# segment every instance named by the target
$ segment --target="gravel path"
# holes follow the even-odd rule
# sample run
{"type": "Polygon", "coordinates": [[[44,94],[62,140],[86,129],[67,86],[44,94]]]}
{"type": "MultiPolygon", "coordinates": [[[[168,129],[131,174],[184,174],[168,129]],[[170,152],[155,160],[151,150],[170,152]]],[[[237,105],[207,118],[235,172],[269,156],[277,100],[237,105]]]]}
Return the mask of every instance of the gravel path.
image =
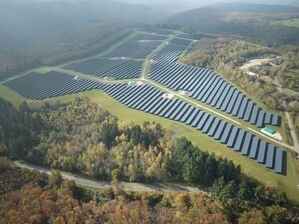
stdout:
{"type": "MultiPolygon", "coordinates": [[[[163,191],[186,192],[197,192],[208,193],[195,187],[179,185],[171,184],[149,184],[135,183],[121,182],[122,187],[126,191],[163,191]]],[[[107,181],[97,181],[67,173],[61,172],[63,179],[74,181],[77,185],[100,189],[112,187],[112,185],[107,181]]],[[[44,172],[50,175],[51,175],[53,169],[41,167],[34,165],[17,161],[12,162],[17,166],[22,168],[26,168],[32,170],[37,170],[40,172],[44,172]]]]}

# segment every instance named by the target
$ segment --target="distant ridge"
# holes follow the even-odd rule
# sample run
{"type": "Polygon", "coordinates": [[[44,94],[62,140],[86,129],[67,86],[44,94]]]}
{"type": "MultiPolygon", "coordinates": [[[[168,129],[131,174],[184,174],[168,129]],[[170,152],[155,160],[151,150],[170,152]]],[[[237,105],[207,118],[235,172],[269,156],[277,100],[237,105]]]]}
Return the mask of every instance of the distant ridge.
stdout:
{"type": "Polygon", "coordinates": [[[273,13],[280,12],[299,12],[299,7],[294,6],[282,5],[259,4],[247,3],[243,3],[239,2],[241,3],[219,3],[206,6],[209,7],[224,11],[230,11],[249,12],[254,12],[258,13],[267,12],[273,13]]]}
{"type": "Polygon", "coordinates": [[[299,7],[279,5],[256,4],[236,3],[220,3],[182,12],[172,16],[160,22],[163,24],[174,25],[178,25],[184,28],[190,29],[194,32],[200,32],[220,34],[230,34],[245,37],[255,41],[262,41],[271,44],[290,44],[299,45],[299,29],[295,27],[280,26],[272,23],[273,21],[289,18],[299,18],[299,7]]]}

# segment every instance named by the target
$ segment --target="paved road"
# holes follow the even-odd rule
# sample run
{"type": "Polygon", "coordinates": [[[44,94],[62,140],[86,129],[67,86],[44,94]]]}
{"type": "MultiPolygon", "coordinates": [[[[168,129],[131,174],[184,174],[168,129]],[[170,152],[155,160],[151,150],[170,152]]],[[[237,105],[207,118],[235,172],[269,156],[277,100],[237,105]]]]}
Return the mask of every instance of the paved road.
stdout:
{"type": "MultiPolygon", "coordinates": [[[[197,192],[208,193],[195,187],[179,185],[171,184],[147,184],[135,183],[121,182],[122,187],[126,191],[163,191],[186,192],[197,192]]],[[[61,173],[63,179],[74,181],[77,185],[100,189],[112,187],[112,185],[107,181],[97,181],[86,178],[65,173],[61,173]]],[[[13,163],[17,166],[22,168],[26,168],[32,170],[37,170],[40,172],[44,172],[50,175],[51,175],[53,169],[41,167],[34,165],[26,163],[22,163],[18,161],[14,161],[13,163]]]]}
{"type": "MultiPolygon", "coordinates": [[[[299,154],[299,143],[298,138],[295,131],[293,124],[293,122],[290,115],[288,111],[286,109],[285,113],[286,117],[290,130],[291,136],[293,141],[294,147],[292,147],[292,150],[299,154]]],[[[275,83],[276,87],[278,90],[279,91],[283,93],[283,92],[282,88],[280,84],[277,76],[275,76],[274,81],[274,85],[275,83]]],[[[287,108],[286,102],[284,100],[284,107],[287,108]]]]}

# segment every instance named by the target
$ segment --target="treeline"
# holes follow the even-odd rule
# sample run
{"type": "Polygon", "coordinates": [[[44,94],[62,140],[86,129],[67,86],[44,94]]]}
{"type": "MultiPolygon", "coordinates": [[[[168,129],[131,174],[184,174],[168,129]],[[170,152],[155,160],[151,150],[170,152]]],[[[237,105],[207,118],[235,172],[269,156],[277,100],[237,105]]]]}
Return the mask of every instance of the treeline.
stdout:
{"type": "MultiPolygon", "coordinates": [[[[234,217],[227,213],[229,211],[235,214],[241,210],[227,210],[227,204],[231,205],[230,209],[236,209],[236,204],[240,203],[236,198],[246,204],[241,198],[243,186],[223,185],[223,178],[216,182],[212,192],[213,197],[211,198],[202,193],[170,192],[125,192],[113,187],[106,189],[97,190],[93,189],[92,190],[76,186],[73,181],[63,180],[59,172],[54,171],[50,176],[11,165],[7,160],[0,158],[0,169],[3,173],[0,177],[0,223],[10,224],[33,223],[39,224],[46,223],[142,223],[220,223],[236,223],[240,224],[257,223],[261,224],[265,223],[296,223],[296,214],[292,213],[284,208],[277,206],[271,206],[261,205],[247,210],[234,217]],[[215,199],[220,201],[225,199],[224,208],[215,201],[215,199]],[[236,188],[241,190],[233,192],[236,188]],[[221,187],[218,190],[216,186],[221,187]]],[[[273,195],[268,195],[269,199],[273,195]]],[[[296,212],[295,208],[291,211],[296,212]]],[[[252,201],[256,201],[254,197],[252,201]]]]}
{"type": "Polygon", "coordinates": [[[270,8],[271,6],[248,4],[242,4],[236,7],[235,3],[227,4],[223,7],[217,7],[220,5],[212,5],[208,7],[204,7],[179,13],[163,21],[164,27],[181,27],[184,29],[189,29],[194,32],[200,33],[227,34],[244,37],[252,41],[256,41],[265,43],[271,46],[291,45],[298,46],[299,42],[299,29],[295,27],[290,27],[276,24],[272,22],[298,17],[299,12],[297,8],[291,12],[280,7],[280,9],[274,11],[270,8]],[[253,5],[257,9],[250,9],[253,5]],[[262,10],[261,7],[265,7],[262,10]]]}
{"type": "Polygon", "coordinates": [[[32,171],[27,169],[23,169],[15,166],[12,164],[6,159],[2,157],[0,157],[0,201],[2,196],[9,192],[18,190],[23,186],[27,184],[29,184],[35,186],[45,187],[48,183],[48,175],[44,173],[42,173],[42,174],[37,171],[32,171]]]}
{"type": "MultiPolygon", "coordinates": [[[[209,189],[213,198],[222,204],[227,219],[235,224],[240,217],[251,218],[251,214],[255,214],[255,208],[264,215],[262,220],[268,220],[265,209],[270,209],[274,206],[288,209],[280,220],[290,220],[290,205],[284,193],[280,193],[265,187],[258,183],[242,175],[239,166],[235,166],[233,162],[226,159],[219,158],[201,151],[185,138],[177,138],[168,130],[164,129],[158,124],[145,122],[142,126],[129,122],[120,121],[99,106],[86,99],[77,98],[73,102],[50,104],[46,103],[40,108],[29,108],[25,103],[16,111],[11,104],[0,99],[2,115],[1,124],[1,136],[7,136],[0,139],[0,143],[6,148],[1,155],[13,158],[21,158],[31,162],[49,166],[59,169],[79,173],[93,178],[111,180],[114,184],[119,181],[154,182],[175,182],[196,185],[209,189]],[[12,142],[14,138],[19,138],[19,148],[5,142],[12,142]],[[242,217],[245,212],[246,217],[242,217]],[[29,144],[30,140],[34,140],[29,144]]],[[[3,165],[1,169],[6,169],[1,177],[3,178],[2,193],[11,190],[16,190],[19,185],[31,182],[36,186],[44,187],[48,185],[57,189],[55,182],[62,182],[61,177],[56,174],[47,181],[44,177],[40,178],[34,171],[24,172],[19,168],[7,169],[8,165],[3,165]]],[[[75,194],[78,200],[92,200],[93,196],[79,189],[75,194]]]]}
{"type": "Polygon", "coordinates": [[[10,103],[4,100],[0,96],[0,152],[0,156],[7,156],[14,159],[19,158],[25,159],[27,155],[29,150],[39,143],[39,136],[41,131],[45,128],[41,120],[37,116],[27,113],[28,109],[26,108],[26,104],[20,104],[20,110],[15,109],[10,103]]]}
{"type": "Polygon", "coordinates": [[[299,84],[298,80],[299,70],[299,48],[297,47],[292,47],[294,48],[289,47],[289,48],[284,50],[284,53],[282,58],[283,62],[279,67],[278,73],[279,82],[286,88],[299,92],[299,84]]]}
{"type": "Polygon", "coordinates": [[[32,223],[36,224],[53,223],[79,223],[130,223],[134,224],[145,223],[205,223],[210,224],[215,223],[224,224],[228,223],[221,207],[215,202],[207,196],[200,193],[178,193],[140,192],[118,192],[113,188],[98,190],[90,190],[76,186],[73,182],[66,180],[64,182],[59,173],[55,172],[50,176],[12,166],[4,159],[0,159],[0,169],[6,173],[0,175],[0,224],[15,224],[32,223]],[[1,190],[5,188],[4,192],[1,190]]]}
{"type": "Polygon", "coordinates": [[[176,139],[174,135],[168,130],[163,129],[160,124],[145,122],[141,126],[130,122],[120,121],[97,105],[90,102],[88,98],[82,99],[78,98],[70,103],[60,103],[52,105],[47,104],[37,109],[31,109],[25,106],[21,106],[25,112],[39,118],[46,130],[41,132],[39,143],[27,151],[26,159],[32,162],[50,166],[54,168],[82,174],[91,177],[100,179],[111,180],[114,172],[119,180],[134,182],[167,182],[171,181],[184,182],[191,184],[199,184],[203,186],[211,186],[216,179],[223,177],[226,182],[233,179],[238,179],[240,175],[240,167],[235,166],[232,161],[216,157],[200,150],[185,138],[176,139]]]}
{"type": "Polygon", "coordinates": [[[216,39],[204,39],[198,42],[194,48],[181,59],[182,63],[184,63],[196,66],[211,68],[239,87],[244,90],[250,95],[255,97],[265,104],[268,108],[275,110],[280,110],[285,109],[283,106],[284,95],[279,92],[273,84],[268,83],[264,80],[249,76],[243,71],[238,68],[247,61],[253,58],[265,57],[265,55],[272,55],[276,52],[267,47],[232,38],[218,38],[216,39]]]}

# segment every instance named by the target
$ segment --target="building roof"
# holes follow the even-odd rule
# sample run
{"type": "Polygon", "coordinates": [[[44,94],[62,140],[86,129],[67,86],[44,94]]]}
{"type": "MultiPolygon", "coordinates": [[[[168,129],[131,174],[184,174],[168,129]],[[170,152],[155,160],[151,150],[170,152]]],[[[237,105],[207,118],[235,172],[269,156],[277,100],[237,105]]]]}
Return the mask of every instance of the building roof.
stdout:
{"type": "Polygon", "coordinates": [[[263,130],[268,133],[272,135],[276,133],[276,131],[268,127],[265,127],[263,130]]]}

